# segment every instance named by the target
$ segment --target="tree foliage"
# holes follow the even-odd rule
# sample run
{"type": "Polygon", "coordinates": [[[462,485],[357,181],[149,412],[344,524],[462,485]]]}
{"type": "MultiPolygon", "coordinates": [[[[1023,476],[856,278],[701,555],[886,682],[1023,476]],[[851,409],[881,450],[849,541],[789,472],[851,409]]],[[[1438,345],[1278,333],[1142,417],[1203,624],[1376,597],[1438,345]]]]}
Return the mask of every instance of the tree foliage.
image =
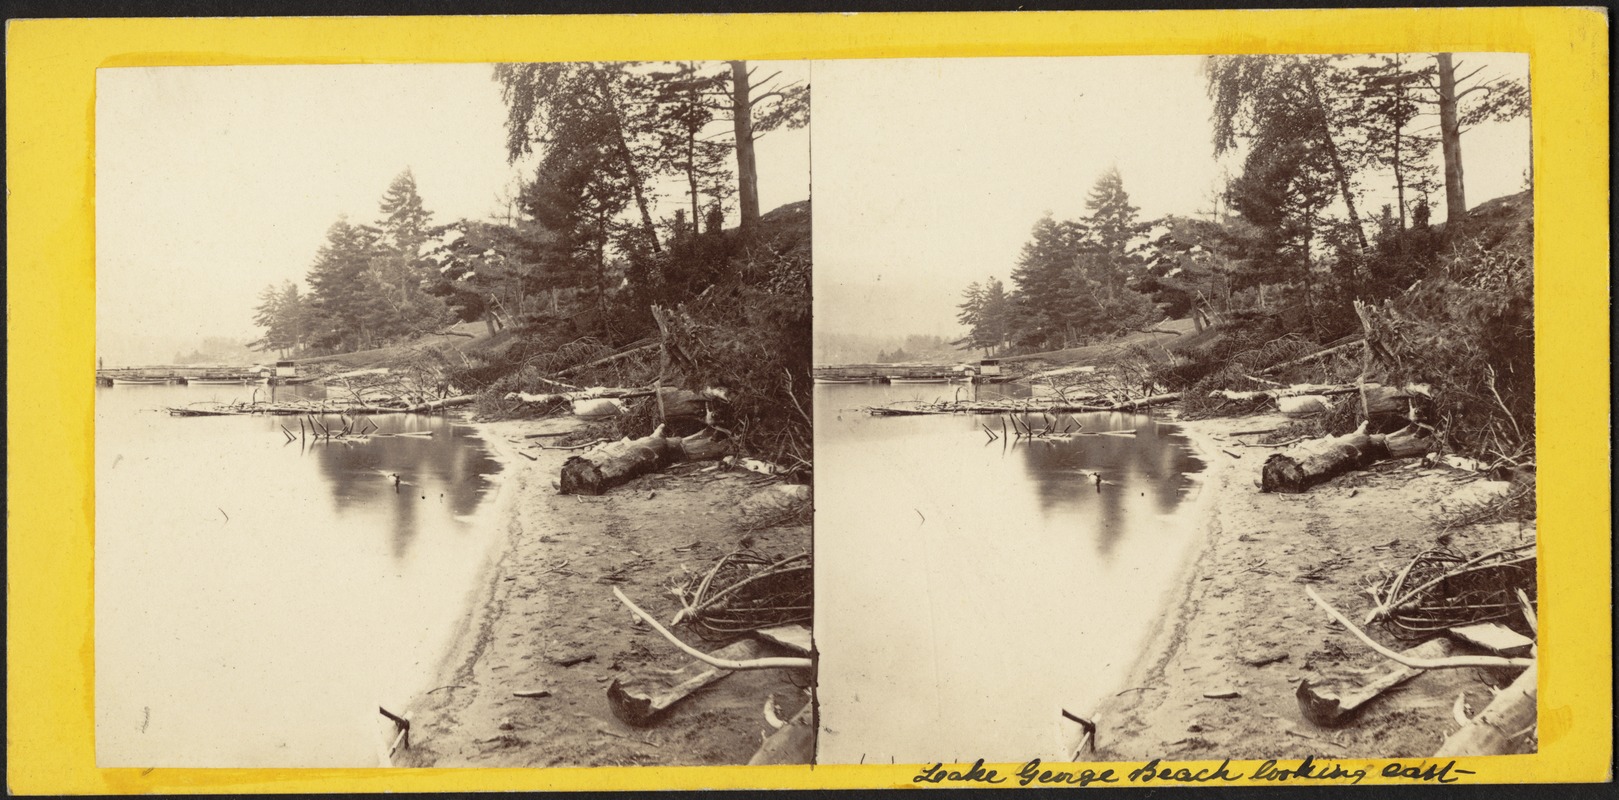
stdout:
{"type": "Polygon", "coordinates": [[[1146,277],[1146,260],[1141,249],[1147,225],[1141,222],[1116,169],[1100,176],[1086,199],[1087,215],[1081,219],[1060,221],[1048,214],[1037,220],[1011,271],[1012,290],[1008,293],[998,280],[967,287],[958,317],[970,332],[957,346],[992,351],[1010,346],[1032,351],[1073,346],[1146,324],[1155,312],[1152,301],[1138,290],[1136,283],[1146,277]]]}
{"type": "Polygon", "coordinates": [[[355,224],[344,215],[333,223],[306,276],[309,292],[302,296],[291,282],[263,290],[253,321],[266,332],[255,345],[284,353],[307,349],[323,352],[340,352],[382,346],[432,330],[447,320],[448,314],[442,301],[428,292],[432,265],[419,255],[431,232],[431,217],[417,191],[414,178],[407,168],[390,184],[379,205],[379,218],[375,224],[355,224]]]}

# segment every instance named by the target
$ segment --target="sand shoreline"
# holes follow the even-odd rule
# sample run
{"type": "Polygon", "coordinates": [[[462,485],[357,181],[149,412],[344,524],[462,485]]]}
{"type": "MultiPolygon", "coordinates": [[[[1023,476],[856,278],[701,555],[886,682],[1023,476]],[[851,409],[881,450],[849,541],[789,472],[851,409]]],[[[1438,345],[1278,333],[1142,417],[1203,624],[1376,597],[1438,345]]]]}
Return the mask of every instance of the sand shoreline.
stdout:
{"type": "MultiPolygon", "coordinates": [[[[746,535],[773,549],[808,547],[808,527],[748,532],[747,506],[764,491],[753,478],[690,464],[640,479],[597,499],[557,495],[553,482],[567,451],[533,449],[525,434],[566,430],[572,418],[482,423],[479,430],[507,466],[492,518],[500,529],[467,611],[430,689],[411,701],[412,747],[392,759],[399,766],[562,766],[745,763],[766,728],[759,704],[773,695],[784,718],[799,706],[804,693],[784,676],[770,673],[736,674],[650,728],[630,728],[612,717],[604,698],[609,680],[688,662],[652,632],[635,625],[610,594],[615,584],[663,620],[676,609],[667,584],[685,571],[699,570],[746,535]],[[515,691],[550,691],[545,698],[517,698],[515,691]]],[[[1336,479],[1301,495],[1261,494],[1253,483],[1269,448],[1242,446],[1230,433],[1282,422],[1273,416],[1176,421],[1207,466],[1194,511],[1203,530],[1187,549],[1159,620],[1118,691],[1092,710],[1099,725],[1097,760],[1341,757],[1419,757],[1429,755],[1454,726],[1450,709],[1458,693],[1476,710],[1489,701],[1488,677],[1470,669],[1426,673],[1339,729],[1320,729],[1301,718],[1293,695],[1299,679],[1363,681],[1387,663],[1329,622],[1302,592],[1306,583],[1352,614],[1363,607],[1366,576],[1401,564],[1436,541],[1435,519],[1445,499],[1476,478],[1445,468],[1395,461],[1336,479]]],[[[1452,547],[1478,550],[1534,537],[1534,526],[1506,523],[1452,532],[1452,547]]]]}
{"type": "MultiPolygon", "coordinates": [[[[411,746],[392,756],[394,766],[491,767],[742,764],[755,752],[766,725],[761,707],[773,695],[780,713],[793,714],[802,704],[803,691],[780,671],[735,674],[690,698],[651,727],[631,728],[611,715],[605,691],[612,680],[683,667],[691,661],[632,617],[611,594],[615,585],[661,619],[669,619],[677,607],[668,586],[682,575],[707,568],[712,559],[737,547],[743,536],[763,552],[784,552],[808,548],[809,526],[758,528],[780,485],[759,485],[757,473],[718,471],[712,462],[683,464],[635,480],[600,497],[561,496],[554,487],[558,471],[572,451],[539,448],[530,434],[565,432],[580,425],[573,417],[479,423],[480,434],[507,465],[493,520],[500,528],[465,614],[427,689],[410,702],[411,746]]],[[[703,648],[703,643],[684,630],[681,636],[703,648]]]]}
{"type": "MultiPolygon", "coordinates": [[[[1397,569],[1441,537],[1435,524],[1449,499],[1477,476],[1442,467],[1424,467],[1413,458],[1346,475],[1298,495],[1263,494],[1256,488],[1260,464],[1274,450],[1241,445],[1231,432],[1279,425],[1284,418],[1273,415],[1178,421],[1211,466],[1204,536],[1162,621],[1132,669],[1127,686],[1097,708],[1099,760],[1344,757],[1426,757],[1455,726],[1450,709],[1459,694],[1476,711],[1490,700],[1489,684],[1501,678],[1470,669],[1430,671],[1370,705],[1357,717],[1337,729],[1321,729],[1301,717],[1294,694],[1300,679],[1362,683],[1388,669],[1389,663],[1334,625],[1306,598],[1306,584],[1352,615],[1365,609],[1364,582],[1384,570],[1397,569]]],[[[1449,533],[1449,547],[1484,551],[1534,537],[1533,524],[1499,523],[1449,533]]]]}

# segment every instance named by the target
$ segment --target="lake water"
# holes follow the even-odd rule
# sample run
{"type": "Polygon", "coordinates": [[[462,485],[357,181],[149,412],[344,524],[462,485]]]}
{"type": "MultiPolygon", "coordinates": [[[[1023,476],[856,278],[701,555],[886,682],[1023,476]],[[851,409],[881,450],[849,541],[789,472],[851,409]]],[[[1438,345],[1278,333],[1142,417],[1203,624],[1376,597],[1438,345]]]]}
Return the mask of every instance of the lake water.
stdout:
{"type": "MultiPolygon", "coordinates": [[[[442,417],[383,415],[371,417],[383,432],[432,431],[432,437],[375,438],[351,444],[286,443],[280,427],[298,430],[297,417],[171,417],[160,408],[205,400],[264,399],[270,386],[121,386],[96,389],[96,731],[100,766],[173,767],[284,766],[375,766],[387,723],[377,712],[379,703],[396,712],[429,681],[466,608],[497,533],[489,517],[500,468],[470,426],[442,417]]],[[[277,399],[321,396],[319,387],[278,387],[277,399]]]]}
{"type": "MultiPolygon", "coordinates": [[[[894,401],[992,395],[1001,387],[872,384],[816,386],[816,643],[820,653],[818,763],[916,763],[1061,759],[1078,726],[1061,721],[1062,708],[1089,718],[1104,697],[1118,691],[1160,616],[1200,525],[1194,506],[1204,466],[1175,427],[1143,414],[1068,414],[1088,432],[1135,429],[1136,436],[1080,435],[1049,441],[990,441],[981,425],[1000,431],[1001,417],[975,415],[872,417],[857,409],[894,401]]],[[[1037,413],[1027,420],[1037,429],[1048,424],[1037,413]]]]}

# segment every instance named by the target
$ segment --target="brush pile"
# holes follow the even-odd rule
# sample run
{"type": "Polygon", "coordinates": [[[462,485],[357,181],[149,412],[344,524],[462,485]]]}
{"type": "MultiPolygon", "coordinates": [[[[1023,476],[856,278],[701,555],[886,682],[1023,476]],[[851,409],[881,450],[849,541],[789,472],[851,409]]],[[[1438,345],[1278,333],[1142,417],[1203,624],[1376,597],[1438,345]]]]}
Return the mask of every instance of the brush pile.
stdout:
{"type": "Polygon", "coordinates": [[[1407,640],[1439,633],[1453,627],[1493,621],[1518,624],[1524,613],[1524,602],[1536,594],[1536,557],[1533,542],[1490,552],[1470,559],[1449,549],[1437,548],[1421,552],[1401,571],[1387,577],[1369,590],[1377,604],[1367,621],[1381,621],[1390,634],[1407,640]]]}
{"type": "Polygon", "coordinates": [[[750,549],[742,549],[722,555],[705,575],[693,577],[674,591],[683,607],[673,622],[689,621],[704,636],[728,636],[780,625],[810,622],[813,610],[813,575],[809,552],[782,558],[771,558],[750,549]]]}

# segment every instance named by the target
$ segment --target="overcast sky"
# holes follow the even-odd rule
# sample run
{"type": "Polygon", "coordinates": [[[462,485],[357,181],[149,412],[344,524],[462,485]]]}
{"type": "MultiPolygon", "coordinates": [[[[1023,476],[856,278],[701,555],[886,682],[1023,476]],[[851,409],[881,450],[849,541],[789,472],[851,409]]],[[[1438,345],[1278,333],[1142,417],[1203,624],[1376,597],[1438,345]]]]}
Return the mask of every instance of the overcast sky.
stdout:
{"type": "MultiPolygon", "coordinates": [[[[955,335],[961,290],[992,275],[1006,280],[1035,222],[1048,211],[1060,219],[1083,216],[1085,198],[1098,176],[1116,166],[1142,219],[1207,210],[1221,170],[1211,151],[1210,107],[1200,57],[1139,57],[831,61],[813,63],[816,296],[816,332],[955,335]]],[[[1469,204],[1522,190],[1529,151],[1528,121],[1481,127],[1463,136],[1469,204]]],[[[1486,74],[1527,74],[1527,57],[1509,54],[1480,57],[1464,54],[1458,59],[1469,64],[1491,62],[1486,74]]],[[[1361,198],[1367,216],[1392,198],[1392,190],[1361,198]]],[[[1443,196],[1434,198],[1436,220],[1443,219],[1443,196]]]]}
{"type": "MultiPolygon", "coordinates": [[[[96,115],[98,348],[107,363],[167,363],[179,349],[191,350],[204,336],[256,337],[251,315],[262,287],[290,279],[301,283],[330,227],[341,213],[360,223],[375,220],[379,200],[396,174],[411,167],[425,204],[437,223],[489,215],[518,175],[506,162],[504,105],[488,64],[463,65],[358,65],[124,68],[99,71],[96,115]]],[[[761,207],[765,210],[809,197],[808,130],[772,132],[758,141],[761,207]]],[[[807,64],[775,64],[790,79],[807,77],[807,64]]]]}
{"type": "MultiPolygon", "coordinates": [[[[953,335],[961,288],[992,275],[1006,279],[1035,221],[1047,211],[1062,219],[1082,215],[1085,195],[1101,172],[1116,166],[1143,218],[1206,209],[1221,172],[1210,149],[1209,106],[1198,56],[1090,58],[827,61],[777,64],[790,80],[812,75],[813,130],[773,132],[758,142],[762,209],[809,197],[811,148],[814,162],[817,331],[839,333],[953,335]]],[[[303,278],[338,215],[370,222],[391,179],[408,166],[437,222],[491,214],[519,174],[505,162],[504,107],[488,64],[125,68],[100,70],[97,109],[97,228],[98,346],[108,363],[163,362],[207,336],[256,337],[251,312],[264,285],[303,278]]],[[[1469,200],[1474,204],[1521,189],[1528,162],[1528,122],[1481,126],[1464,137],[1469,200]]],[[[1462,56],[1463,62],[1491,62],[1487,73],[1526,74],[1527,59],[1519,55],[1462,56]]],[[[1373,195],[1362,200],[1369,215],[1388,198],[1373,195]]]]}

